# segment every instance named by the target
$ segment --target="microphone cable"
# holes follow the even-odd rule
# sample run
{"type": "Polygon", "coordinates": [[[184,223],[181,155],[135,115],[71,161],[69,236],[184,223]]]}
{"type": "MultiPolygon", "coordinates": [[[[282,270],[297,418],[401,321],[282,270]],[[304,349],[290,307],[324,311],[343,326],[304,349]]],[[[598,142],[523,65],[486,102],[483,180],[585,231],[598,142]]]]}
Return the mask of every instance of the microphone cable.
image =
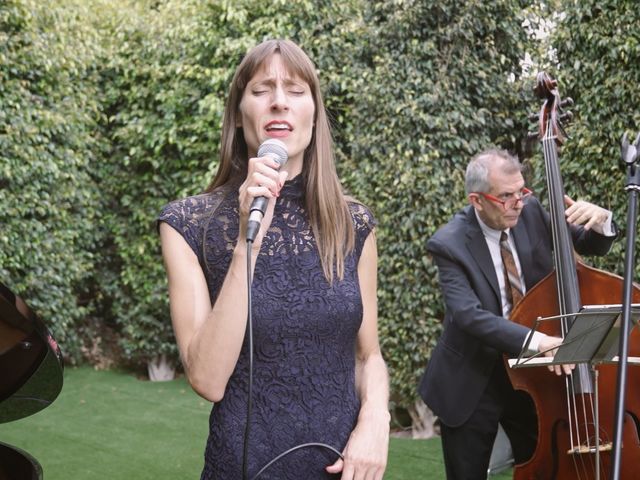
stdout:
{"type": "Polygon", "coordinates": [[[252,315],[252,279],[251,256],[251,247],[254,241],[247,239],[246,243],[247,249],[246,255],[247,267],[247,290],[248,294],[247,298],[248,304],[247,324],[248,350],[248,389],[247,408],[245,429],[243,445],[243,463],[242,468],[243,472],[242,479],[248,480],[248,452],[250,432],[250,417],[252,409],[253,372],[253,346],[252,315]]]}
{"type": "MultiPolygon", "coordinates": [[[[248,480],[248,455],[250,432],[250,421],[252,409],[253,369],[253,342],[252,309],[252,279],[251,256],[251,247],[254,240],[247,239],[246,243],[247,247],[247,291],[248,309],[247,320],[248,354],[248,392],[246,421],[243,445],[242,480],[248,480]]],[[[343,455],[333,447],[327,444],[312,442],[298,445],[289,449],[275,457],[259,470],[257,474],[250,479],[255,480],[270,467],[285,456],[298,450],[303,448],[314,447],[325,448],[333,452],[342,459],[344,459],[343,455]]]]}

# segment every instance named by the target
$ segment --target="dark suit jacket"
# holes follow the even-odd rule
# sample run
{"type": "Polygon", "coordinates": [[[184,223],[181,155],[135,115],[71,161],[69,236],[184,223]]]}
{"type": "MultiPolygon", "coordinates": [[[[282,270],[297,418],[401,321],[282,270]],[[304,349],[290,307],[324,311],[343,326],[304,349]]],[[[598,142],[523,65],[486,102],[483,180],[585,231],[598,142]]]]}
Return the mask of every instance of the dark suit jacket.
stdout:
{"type": "MultiPolygon", "coordinates": [[[[473,208],[469,205],[459,212],[428,241],[427,247],[438,267],[440,284],[446,308],[442,335],[432,354],[419,386],[419,393],[425,402],[444,424],[453,427],[463,424],[474,410],[488,382],[496,362],[501,361],[503,353],[515,356],[520,352],[529,329],[503,318],[498,280],[488,248],[473,208]]],[[[531,288],[553,270],[552,243],[549,216],[536,199],[531,199],[524,207],[516,226],[511,230],[516,247],[527,290],[531,288]]],[[[579,227],[572,227],[571,232],[575,250],[582,255],[603,255],[608,251],[615,237],[606,237],[579,227]]]]}

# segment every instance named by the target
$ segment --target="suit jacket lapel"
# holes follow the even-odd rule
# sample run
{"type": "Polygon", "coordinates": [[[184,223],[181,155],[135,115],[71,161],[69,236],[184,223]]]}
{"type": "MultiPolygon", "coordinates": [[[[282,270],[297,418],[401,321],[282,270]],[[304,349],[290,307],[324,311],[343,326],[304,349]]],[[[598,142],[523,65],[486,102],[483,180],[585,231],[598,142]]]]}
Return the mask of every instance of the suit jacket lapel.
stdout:
{"type": "Polygon", "coordinates": [[[477,220],[473,207],[468,206],[466,210],[468,228],[467,231],[467,248],[481,270],[495,294],[501,305],[501,299],[499,286],[492,259],[481,228],[477,220]]]}

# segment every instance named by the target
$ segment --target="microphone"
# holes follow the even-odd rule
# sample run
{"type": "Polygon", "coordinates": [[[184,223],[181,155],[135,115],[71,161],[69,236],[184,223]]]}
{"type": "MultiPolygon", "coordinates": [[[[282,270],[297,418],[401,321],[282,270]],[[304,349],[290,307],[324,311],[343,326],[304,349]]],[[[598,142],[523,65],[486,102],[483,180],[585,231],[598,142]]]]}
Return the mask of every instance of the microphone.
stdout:
{"type": "MultiPolygon", "coordinates": [[[[261,221],[264,216],[267,206],[268,200],[265,196],[255,197],[251,205],[249,217],[248,221],[246,238],[247,242],[253,242],[259,230],[261,221]]],[[[286,146],[282,141],[275,139],[268,139],[260,145],[257,155],[259,157],[269,156],[278,163],[278,170],[287,163],[288,157],[286,146]]]]}

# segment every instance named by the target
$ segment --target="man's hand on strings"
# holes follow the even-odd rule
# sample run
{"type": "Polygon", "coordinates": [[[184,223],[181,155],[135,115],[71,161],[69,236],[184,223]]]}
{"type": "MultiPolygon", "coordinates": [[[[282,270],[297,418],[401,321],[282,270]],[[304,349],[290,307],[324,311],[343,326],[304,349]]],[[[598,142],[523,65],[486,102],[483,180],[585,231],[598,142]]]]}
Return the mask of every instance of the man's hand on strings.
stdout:
{"type": "Polygon", "coordinates": [[[604,234],[604,226],[609,216],[609,211],[592,203],[580,200],[575,201],[565,194],[564,199],[566,207],[565,215],[568,222],[575,225],[583,225],[586,230],[592,229],[599,234],[604,234]]]}

